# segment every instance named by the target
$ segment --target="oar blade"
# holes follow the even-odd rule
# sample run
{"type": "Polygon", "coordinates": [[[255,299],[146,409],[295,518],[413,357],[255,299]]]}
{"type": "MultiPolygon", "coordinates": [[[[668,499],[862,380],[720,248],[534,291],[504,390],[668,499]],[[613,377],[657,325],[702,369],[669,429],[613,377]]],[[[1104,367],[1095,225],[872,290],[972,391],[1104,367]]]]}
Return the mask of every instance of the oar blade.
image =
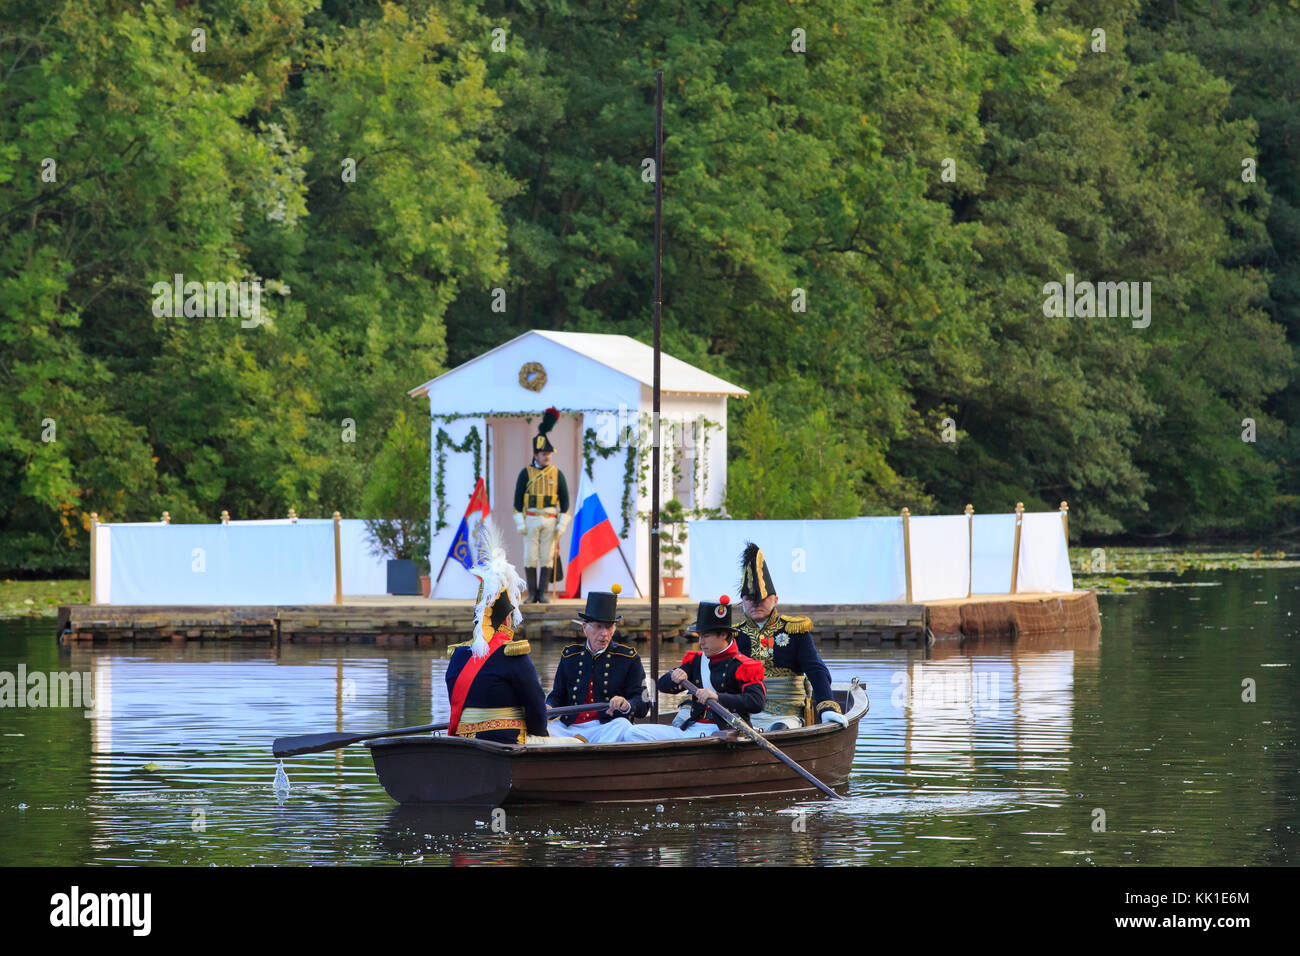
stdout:
{"type": "Polygon", "coordinates": [[[272,749],[273,755],[279,758],[334,749],[356,741],[358,735],[338,733],[324,733],[278,738],[273,741],[272,749]]]}

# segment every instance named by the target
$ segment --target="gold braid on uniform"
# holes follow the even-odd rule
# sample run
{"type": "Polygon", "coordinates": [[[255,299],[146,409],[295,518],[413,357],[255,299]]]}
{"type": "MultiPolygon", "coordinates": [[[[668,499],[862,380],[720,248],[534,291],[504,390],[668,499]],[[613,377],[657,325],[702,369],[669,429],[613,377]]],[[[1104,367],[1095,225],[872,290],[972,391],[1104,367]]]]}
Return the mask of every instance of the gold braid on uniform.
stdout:
{"type": "Polygon", "coordinates": [[[837,713],[843,713],[841,707],[834,700],[828,700],[817,703],[815,709],[819,714],[824,710],[832,710],[837,713]]]}
{"type": "Polygon", "coordinates": [[[504,653],[509,656],[529,655],[530,651],[530,647],[529,642],[525,639],[513,640],[504,646],[504,653]]]}
{"type": "Polygon", "coordinates": [[[784,628],[786,632],[791,634],[806,633],[812,630],[813,624],[810,618],[806,616],[792,616],[788,617],[784,617],[784,628]]]}
{"type": "MultiPolygon", "coordinates": [[[[508,619],[496,628],[497,633],[505,633],[510,636],[511,640],[505,647],[506,653],[511,655],[526,654],[530,652],[528,642],[524,640],[514,641],[515,627],[508,619]],[[522,650],[511,648],[521,644],[524,646],[522,650]]],[[[448,645],[446,652],[448,658],[452,657],[458,648],[472,646],[473,640],[448,645]]]]}

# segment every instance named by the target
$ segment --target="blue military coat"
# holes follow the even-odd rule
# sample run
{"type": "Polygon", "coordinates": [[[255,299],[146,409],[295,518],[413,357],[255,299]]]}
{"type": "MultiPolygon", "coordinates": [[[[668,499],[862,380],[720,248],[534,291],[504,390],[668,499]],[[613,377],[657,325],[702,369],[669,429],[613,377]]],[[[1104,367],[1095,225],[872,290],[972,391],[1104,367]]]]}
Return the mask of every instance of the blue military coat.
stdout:
{"type": "MultiPolygon", "coordinates": [[[[538,675],[528,654],[529,642],[520,640],[506,643],[490,654],[470,685],[465,702],[465,708],[492,708],[517,707],[523,709],[527,735],[548,736],[546,704],[538,675]]],[[[445,675],[450,699],[459,674],[471,657],[471,646],[467,643],[455,647],[445,675]]],[[[521,743],[519,731],[503,729],[477,733],[475,738],[508,744],[521,743]]]]}
{"type": "MultiPolygon", "coordinates": [[[[718,702],[721,706],[747,720],[753,714],[762,710],[766,700],[763,665],[739,652],[738,645],[734,640],[725,651],[708,659],[711,686],[718,693],[718,702]]],[[[696,687],[703,687],[701,668],[707,659],[700,651],[691,651],[686,654],[679,666],[696,687]]],[[[717,722],[712,711],[692,697],[690,722],[717,722]]],[[[665,693],[677,693],[684,690],[672,680],[670,671],[659,678],[658,689],[665,693]]]]}
{"type": "Polygon", "coordinates": [[[770,677],[777,676],[784,672],[805,675],[812,686],[812,701],[818,721],[825,710],[843,711],[833,698],[831,675],[818,653],[811,635],[812,622],[808,617],[780,615],[774,610],[761,629],[752,620],[744,619],[736,629],[735,638],[741,654],[751,657],[763,664],[765,673],[770,677]]]}
{"type": "MultiPolygon", "coordinates": [[[[589,688],[592,701],[608,701],[614,696],[622,696],[630,703],[631,711],[621,714],[609,715],[604,708],[599,711],[599,720],[603,724],[622,716],[630,719],[644,717],[650,706],[643,693],[645,674],[642,663],[635,649],[627,644],[612,641],[599,656],[593,655],[585,642],[566,646],[561,653],[561,659],[556,669],[553,687],[545,702],[552,707],[560,707],[587,702],[589,688]]],[[[580,714],[558,718],[567,726],[573,724],[580,714]]]]}

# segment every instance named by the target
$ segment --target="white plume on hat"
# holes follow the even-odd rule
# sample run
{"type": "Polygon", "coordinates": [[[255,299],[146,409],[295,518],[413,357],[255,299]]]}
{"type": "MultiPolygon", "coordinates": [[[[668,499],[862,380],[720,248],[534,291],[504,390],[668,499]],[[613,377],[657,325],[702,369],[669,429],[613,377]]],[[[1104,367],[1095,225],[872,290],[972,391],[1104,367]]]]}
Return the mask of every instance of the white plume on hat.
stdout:
{"type": "Polygon", "coordinates": [[[508,560],[501,532],[489,517],[479,527],[476,537],[476,562],[469,572],[480,578],[481,584],[475,607],[474,634],[471,650],[474,657],[484,657],[488,654],[491,626],[490,610],[504,591],[512,605],[512,623],[517,627],[524,619],[519,608],[526,583],[508,560]]]}

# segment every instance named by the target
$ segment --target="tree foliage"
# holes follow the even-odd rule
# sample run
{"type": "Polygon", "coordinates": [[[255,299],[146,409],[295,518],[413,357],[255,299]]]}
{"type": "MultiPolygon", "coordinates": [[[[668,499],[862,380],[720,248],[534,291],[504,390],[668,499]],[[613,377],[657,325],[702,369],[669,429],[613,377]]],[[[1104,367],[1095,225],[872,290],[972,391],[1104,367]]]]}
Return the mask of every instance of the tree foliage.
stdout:
{"type": "Polygon", "coordinates": [[[652,298],[653,73],[665,71],[665,349],[751,390],[732,412],[728,509],[736,517],[814,517],[890,512],[1071,505],[1071,527],[1089,533],[1245,533],[1297,523],[1300,394],[1293,351],[1300,327],[1300,13],[1295,2],[1168,0],[680,2],[277,0],[8,0],[0,31],[0,567],[41,571],[82,564],[90,512],[110,520],[214,518],[361,510],[407,389],[532,327],[625,333],[649,341],[652,298]],[[1151,282],[1151,322],[1046,316],[1043,287],[1065,279],[1151,282]],[[154,313],[153,285],[179,275],[198,282],[259,281],[264,322],[154,313]]]}

